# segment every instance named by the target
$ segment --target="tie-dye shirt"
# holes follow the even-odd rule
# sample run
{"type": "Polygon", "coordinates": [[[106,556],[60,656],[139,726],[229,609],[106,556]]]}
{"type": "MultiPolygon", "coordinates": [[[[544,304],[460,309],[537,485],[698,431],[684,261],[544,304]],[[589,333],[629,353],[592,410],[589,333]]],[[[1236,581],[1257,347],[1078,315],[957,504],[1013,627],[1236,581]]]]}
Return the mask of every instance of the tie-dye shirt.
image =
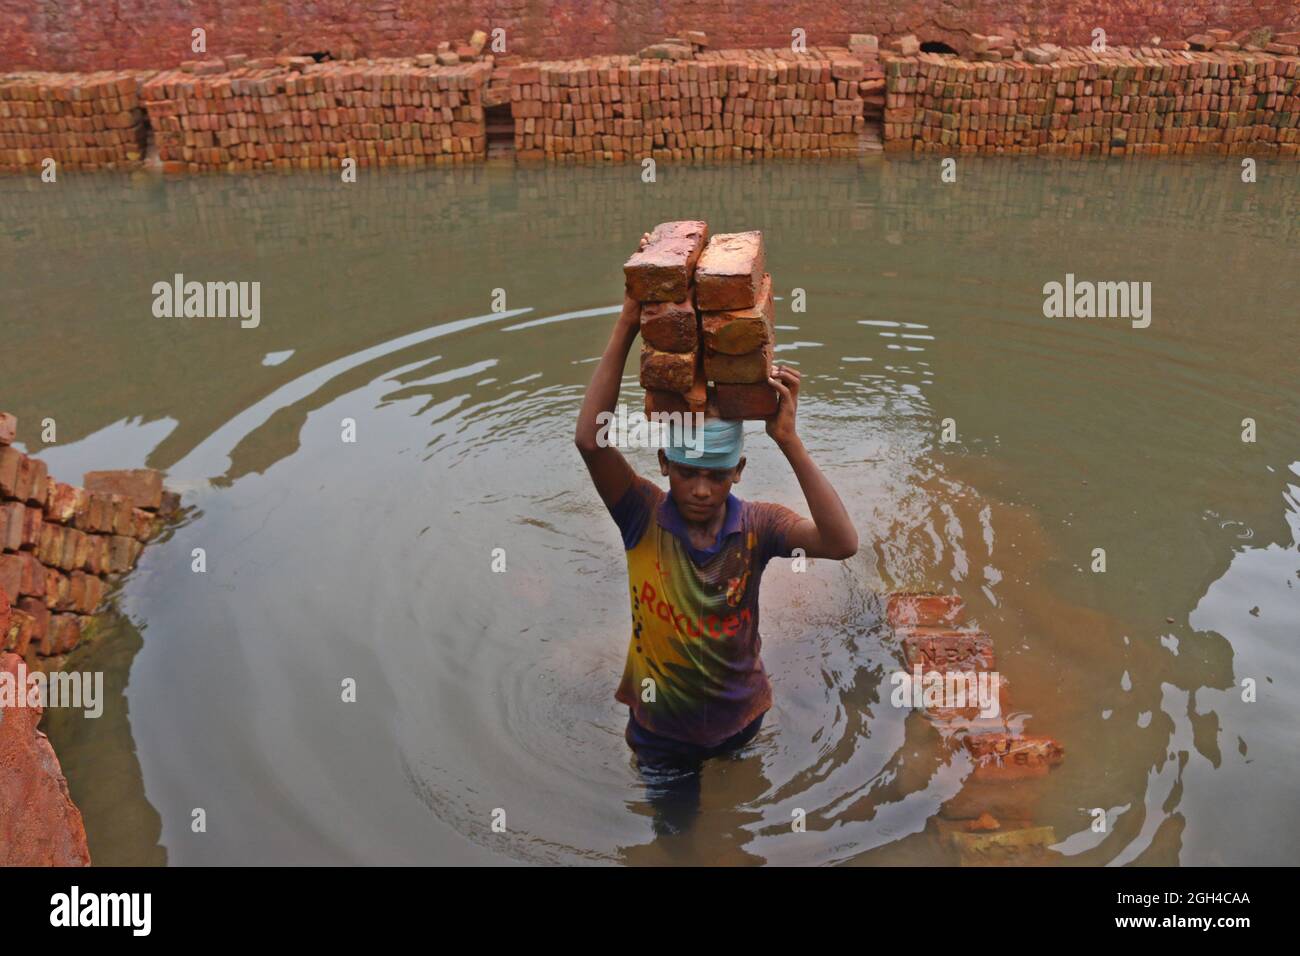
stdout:
{"type": "Polygon", "coordinates": [[[724,523],[713,548],[700,550],[691,545],[684,520],[668,493],[640,476],[611,511],[623,535],[627,555],[633,630],[624,673],[615,698],[630,707],[637,722],[656,734],[710,748],[736,734],[771,706],[772,690],[760,658],[759,611],[759,578],[770,557],[789,557],[786,533],[801,516],[779,504],[745,502],[729,494],[724,523]]]}

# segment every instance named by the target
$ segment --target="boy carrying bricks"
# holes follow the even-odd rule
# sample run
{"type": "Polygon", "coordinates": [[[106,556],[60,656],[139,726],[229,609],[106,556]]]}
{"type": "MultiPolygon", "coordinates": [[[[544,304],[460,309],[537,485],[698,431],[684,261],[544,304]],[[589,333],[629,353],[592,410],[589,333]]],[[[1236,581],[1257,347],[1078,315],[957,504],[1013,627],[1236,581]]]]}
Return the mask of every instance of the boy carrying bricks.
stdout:
{"type": "Polygon", "coordinates": [[[760,656],[758,583],[767,561],[801,549],[806,556],[844,560],[856,553],[859,539],[841,500],[802,444],[795,428],[800,373],[790,368],[774,367],[766,381],[779,396],[778,411],[766,418],[766,431],[786,456],[804,492],[811,520],[777,504],[743,501],[730,492],[744,470],[742,421],[709,418],[692,438],[674,424],[666,447],[658,450],[660,471],[669,481],[668,492],[635,473],[618,449],[600,440],[599,420],[615,410],[625,363],[640,328],[641,305],[629,295],[589,386],[577,422],[575,441],[599,494],[622,532],[628,563],[633,633],[616,699],[630,707],[625,737],[656,802],[659,829],[678,830],[699,804],[699,771],[704,760],[741,747],[756,735],[773,696],[760,656]]]}

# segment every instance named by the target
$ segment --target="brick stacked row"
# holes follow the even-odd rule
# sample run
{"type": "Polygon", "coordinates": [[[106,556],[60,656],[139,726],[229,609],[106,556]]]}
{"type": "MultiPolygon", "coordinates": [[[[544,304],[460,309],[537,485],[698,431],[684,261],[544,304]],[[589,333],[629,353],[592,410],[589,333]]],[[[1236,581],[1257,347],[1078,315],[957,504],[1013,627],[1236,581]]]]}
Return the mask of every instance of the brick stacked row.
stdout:
{"type": "MultiPolygon", "coordinates": [[[[1033,825],[1034,791],[1030,782],[1044,777],[1065,758],[1063,748],[1050,737],[1026,735],[1013,729],[1005,718],[1009,710],[1005,679],[998,675],[998,716],[982,716],[978,707],[929,706],[924,712],[944,736],[959,735],[973,767],[962,791],[944,804],[935,825],[944,844],[957,851],[961,865],[993,865],[1043,863],[1051,858],[1049,847],[1057,842],[1053,827],[1033,825]]],[[[996,670],[994,648],[987,632],[964,626],[965,610],[963,599],[954,595],[900,593],[889,596],[886,614],[909,674],[936,675],[952,687],[996,670]]]]}
{"type": "Polygon", "coordinates": [[[813,48],[805,53],[777,50],[713,51],[696,53],[689,59],[665,61],[612,56],[517,66],[510,73],[516,149],[520,159],[583,163],[639,160],[694,161],[764,157],[844,157],[856,155],[865,126],[866,96],[878,96],[884,82],[875,59],[856,56],[841,48],[813,48]]]}
{"type": "Polygon", "coordinates": [[[177,497],[163,489],[161,473],[148,469],[86,473],[83,489],[50,478],[45,463],[12,447],[17,425],[13,417],[0,412],[0,590],[13,605],[8,623],[0,633],[0,649],[49,656],[68,653],[79,643],[85,621],[101,607],[109,578],[133,569],[145,544],[159,529],[161,516],[175,509],[177,497]]]}
{"type": "Polygon", "coordinates": [[[759,419],[775,413],[779,397],[768,383],[775,344],[773,300],[770,275],[766,273],[762,233],[755,231],[710,236],[704,221],[675,221],[658,225],[645,243],[624,265],[627,295],[641,304],[641,334],[640,383],[646,391],[646,413],[712,413],[724,419],[759,419]]]}
{"type": "Polygon", "coordinates": [[[1204,153],[1236,155],[1260,149],[1291,157],[1300,156],[1300,57],[1235,51],[1189,52],[1145,48],[1095,52],[1087,48],[1061,49],[1052,63],[1035,64],[1023,61],[971,62],[948,55],[922,54],[913,58],[885,58],[886,102],[884,129],[885,149],[924,152],[1037,154],[1069,156],[1204,153]]]}
{"type": "Polygon", "coordinates": [[[139,161],[143,157],[147,135],[144,112],[139,99],[140,73],[112,71],[86,74],[29,73],[0,76],[0,170],[16,172],[40,169],[46,159],[53,159],[58,167],[72,169],[112,168],[139,161]]]}
{"type": "Polygon", "coordinates": [[[486,63],[451,66],[421,66],[410,60],[313,63],[309,58],[286,58],[286,64],[256,61],[202,76],[174,69],[156,75],[143,85],[142,94],[165,171],[339,168],[344,159],[354,159],[359,166],[385,165],[458,164],[483,160],[486,138],[482,94],[492,67],[486,63]]]}

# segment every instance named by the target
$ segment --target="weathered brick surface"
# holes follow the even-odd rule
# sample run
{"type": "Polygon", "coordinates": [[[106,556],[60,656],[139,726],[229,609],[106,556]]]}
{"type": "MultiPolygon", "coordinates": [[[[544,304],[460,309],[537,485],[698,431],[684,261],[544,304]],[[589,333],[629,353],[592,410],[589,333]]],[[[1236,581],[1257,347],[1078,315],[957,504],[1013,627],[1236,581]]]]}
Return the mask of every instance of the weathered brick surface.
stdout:
{"type": "Polygon", "coordinates": [[[698,321],[692,296],[688,295],[682,302],[649,302],[644,305],[641,312],[640,328],[643,341],[655,348],[666,351],[685,352],[697,350],[699,343],[698,321]]]}
{"type": "Polygon", "coordinates": [[[155,469],[128,469],[108,471],[94,471],[86,473],[83,479],[85,490],[123,496],[134,508],[157,510],[160,505],[163,488],[163,474],[155,469]]]}
{"type": "Polygon", "coordinates": [[[697,376],[697,355],[693,353],[681,353],[661,351],[647,345],[642,345],[640,375],[640,384],[645,388],[685,393],[695,387],[697,376]]]}
{"type": "Polygon", "coordinates": [[[1258,150],[1291,157],[1300,156],[1300,57],[1236,51],[1190,52],[1156,48],[1127,49],[1110,47],[1102,54],[1083,47],[1061,51],[1054,63],[1036,64],[1021,61],[981,62],[927,54],[911,59],[886,58],[885,150],[948,153],[1033,154],[1055,156],[1162,155],[1193,153],[1235,155],[1258,150]]]}
{"type": "Polygon", "coordinates": [[[54,159],[57,168],[74,169],[114,168],[139,161],[144,153],[146,139],[145,118],[139,99],[139,75],[128,71],[66,74],[36,73],[0,76],[0,171],[41,171],[45,159],[54,159]]]}
{"type": "Polygon", "coordinates": [[[624,265],[625,285],[628,296],[642,303],[681,302],[687,300],[694,271],[708,235],[707,224],[702,221],[684,220],[661,223],[651,231],[644,247],[633,254],[624,265]]]}
{"type": "Polygon", "coordinates": [[[696,271],[696,303],[702,312],[753,308],[757,303],[765,273],[765,251],[761,232],[750,231],[741,233],[717,234],[711,237],[700,257],[696,271]]]}
{"type": "Polygon", "coordinates": [[[1112,43],[1144,44],[1154,35],[1180,39],[1210,27],[1297,27],[1300,17],[1292,0],[1150,0],[1140,3],[1099,0],[1055,0],[1051,4],[988,0],[968,0],[959,4],[936,0],[791,0],[776,6],[744,0],[722,0],[704,5],[695,0],[616,0],[599,4],[575,0],[467,0],[457,3],[361,5],[343,0],[292,1],[273,4],[243,0],[164,0],[143,4],[136,0],[111,0],[91,6],[0,0],[0,68],[62,69],[171,66],[200,55],[191,51],[191,29],[208,27],[208,56],[297,54],[329,51],[336,56],[396,56],[434,50],[442,40],[462,47],[475,30],[505,29],[508,53],[529,57],[557,58],[634,50],[689,30],[703,31],[715,48],[746,46],[789,46],[793,26],[805,29],[810,44],[848,44],[850,34],[876,34],[886,41],[914,33],[919,41],[941,41],[964,53],[972,49],[972,34],[1014,33],[1064,44],[1089,42],[1093,28],[1103,25],[1112,43]]]}
{"type": "Polygon", "coordinates": [[[722,383],[715,386],[716,402],[719,417],[726,419],[760,419],[769,417],[777,412],[779,404],[779,394],[768,384],[734,384],[722,383]]]}
{"type": "Polygon", "coordinates": [[[739,355],[755,351],[775,343],[774,314],[774,304],[771,288],[771,276],[765,274],[762,279],[756,304],[752,308],[716,311],[705,313],[701,316],[704,344],[712,351],[726,354],[739,355]]]}

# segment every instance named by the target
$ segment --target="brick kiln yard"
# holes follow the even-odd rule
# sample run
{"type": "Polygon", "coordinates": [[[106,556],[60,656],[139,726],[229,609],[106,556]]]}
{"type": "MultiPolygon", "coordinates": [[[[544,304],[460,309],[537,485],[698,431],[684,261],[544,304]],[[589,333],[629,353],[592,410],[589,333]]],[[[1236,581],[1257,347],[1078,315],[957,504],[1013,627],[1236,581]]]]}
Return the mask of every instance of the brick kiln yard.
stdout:
{"type": "Polygon", "coordinates": [[[47,159],[69,169],[122,168],[146,164],[169,172],[342,168],[347,159],[359,166],[475,164],[491,157],[555,163],[692,162],[770,158],[852,158],[884,151],[1071,156],[1176,155],[1194,153],[1296,157],[1300,152],[1300,33],[1214,30],[1181,41],[1140,47],[1061,47],[1011,36],[974,36],[970,57],[924,52],[915,36],[899,37],[883,51],[875,35],[852,34],[848,46],[713,50],[700,32],[654,44],[637,55],[607,55],[560,61],[528,61],[486,53],[481,30],[463,50],[401,58],[317,62],[308,56],[253,57],[238,54],[187,63],[180,69],[69,73],[20,73],[0,76],[0,170],[41,172],[47,159]]]}

